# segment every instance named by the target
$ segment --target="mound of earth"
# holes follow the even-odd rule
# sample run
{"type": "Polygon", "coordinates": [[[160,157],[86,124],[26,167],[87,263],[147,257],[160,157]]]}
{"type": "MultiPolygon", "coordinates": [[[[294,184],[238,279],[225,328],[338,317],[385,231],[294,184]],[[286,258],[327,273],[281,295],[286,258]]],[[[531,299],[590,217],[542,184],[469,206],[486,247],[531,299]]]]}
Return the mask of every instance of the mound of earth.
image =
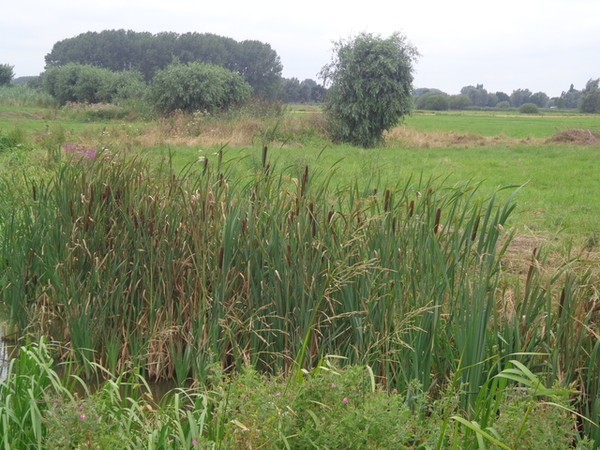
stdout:
{"type": "Polygon", "coordinates": [[[567,130],[559,131],[546,140],[545,143],[550,144],[560,144],[581,145],[600,146],[600,134],[599,134],[588,129],[569,129],[567,130]]]}

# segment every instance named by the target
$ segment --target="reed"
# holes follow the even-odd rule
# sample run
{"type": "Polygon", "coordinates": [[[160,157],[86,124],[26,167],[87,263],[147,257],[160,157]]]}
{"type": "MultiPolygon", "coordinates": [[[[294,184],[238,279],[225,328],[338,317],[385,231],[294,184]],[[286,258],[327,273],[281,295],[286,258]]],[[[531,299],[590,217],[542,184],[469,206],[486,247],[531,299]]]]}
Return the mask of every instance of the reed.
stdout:
{"type": "MultiPolygon", "coordinates": [[[[28,180],[27,195],[3,209],[1,296],[21,334],[47,335],[63,344],[61,358],[75,357],[93,372],[92,360],[120,374],[132,365],[142,367],[148,379],[205,380],[211,367],[218,366],[226,372],[237,372],[248,363],[263,373],[285,373],[316,366],[325,355],[340,355],[349,364],[369,365],[379,382],[406,392],[416,379],[432,398],[449,385],[461,388],[460,405],[466,417],[474,421],[481,412],[480,390],[502,369],[502,360],[512,354],[554,383],[573,384],[585,394],[581,407],[590,417],[598,414],[598,343],[594,328],[597,318],[597,300],[588,280],[571,273],[568,267],[552,277],[543,274],[543,252],[536,253],[522,291],[517,286],[514,314],[500,314],[502,259],[511,235],[502,230],[515,206],[512,197],[502,203],[494,196],[482,202],[476,182],[447,187],[441,180],[412,178],[389,187],[377,182],[334,185],[332,175],[314,174],[309,166],[299,167],[296,177],[284,176],[269,160],[265,148],[261,168],[243,178],[230,176],[238,161],[227,161],[222,151],[175,174],[168,161],[158,169],[141,160],[99,153],[93,159],[63,159],[51,181],[28,180]]],[[[586,424],[588,435],[597,436],[597,427],[586,424]]]]}

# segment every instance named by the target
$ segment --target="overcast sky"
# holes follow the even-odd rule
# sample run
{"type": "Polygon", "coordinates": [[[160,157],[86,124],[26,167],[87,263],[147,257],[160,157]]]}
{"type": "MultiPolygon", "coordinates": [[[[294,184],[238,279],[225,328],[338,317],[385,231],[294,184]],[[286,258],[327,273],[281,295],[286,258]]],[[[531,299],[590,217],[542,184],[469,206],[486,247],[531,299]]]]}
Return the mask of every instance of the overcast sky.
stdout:
{"type": "Polygon", "coordinates": [[[284,78],[317,79],[318,72],[331,58],[332,41],[365,31],[386,37],[396,31],[405,34],[422,55],[415,67],[415,87],[438,88],[450,94],[457,94],[463,86],[481,84],[490,92],[502,91],[508,94],[519,88],[545,92],[551,97],[559,95],[573,83],[577,89],[582,89],[590,78],[600,78],[600,0],[508,0],[483,2],[479,0],[386,0],[354,1],[308,0],[293,2],[266,0],[117,0],[25,0],[4,0],[0,12],[0,64],[12,64],[16,77],[37,75],[44,70],[44,58],[56,42],[89,31],[116,29],[153,32],[207,32],[233,38],[238,41],[249,39],[270,43],[282,60],[284,78]]]}

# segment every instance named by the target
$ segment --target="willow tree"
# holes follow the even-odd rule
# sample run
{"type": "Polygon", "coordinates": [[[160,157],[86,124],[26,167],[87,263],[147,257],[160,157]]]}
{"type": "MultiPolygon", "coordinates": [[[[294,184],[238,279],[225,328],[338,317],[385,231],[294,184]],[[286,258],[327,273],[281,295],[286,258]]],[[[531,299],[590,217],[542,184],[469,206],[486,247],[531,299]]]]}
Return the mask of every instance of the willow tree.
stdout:
{"type": "Polygon", "coordinates": [[[395,33],[387,38],[364,32],[353,38],[334,42],[332,62],[323,68],[320,75],[330,87],[328,93],[324,110],[328,120],[330,134],[334,141],[349,143],[367,148],[372,147],[381,142],[384,132],[396,125],[412,110],[413,102],[412,97],[413,65],[420,54],[415,47],[401,33],[395,33]]]}

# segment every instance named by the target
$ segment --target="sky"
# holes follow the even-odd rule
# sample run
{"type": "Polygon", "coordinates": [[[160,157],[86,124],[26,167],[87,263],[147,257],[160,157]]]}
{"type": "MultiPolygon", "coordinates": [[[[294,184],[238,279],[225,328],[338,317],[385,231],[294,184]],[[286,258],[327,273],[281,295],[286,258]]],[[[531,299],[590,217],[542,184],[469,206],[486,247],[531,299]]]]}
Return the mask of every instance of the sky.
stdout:
{"type": "Polygon", "coordinates": [[[483,2],[479,0],[375,0],[355,2],[334,0],[287,2],[271,0],[199,0],[28,0],[23,3],[13,0],[5,0],[0,11],[0,64],[11,64],[16,77],[37,75],[44,70],[44,58],[56,42],[90,31],[123,29],[141,32],[212,33],[240,41],[248,39],[269,43],[281,58],[284,78],[316,79],[322,67],[331,61],[333,42],[365,32],[386,37],[395,32],[403,33],[421,54],[414,68],[414,88],[437,88],[449,94],[458,94],[463,86],[481,84],[490,92],[502,91],[510,95],[513,90],[526,88],[533,92],[544,92],[551,97],[558,96],[572,85],[581,90],[589,79],[600,78],[600,0],[508,0],[483,2]]]}

